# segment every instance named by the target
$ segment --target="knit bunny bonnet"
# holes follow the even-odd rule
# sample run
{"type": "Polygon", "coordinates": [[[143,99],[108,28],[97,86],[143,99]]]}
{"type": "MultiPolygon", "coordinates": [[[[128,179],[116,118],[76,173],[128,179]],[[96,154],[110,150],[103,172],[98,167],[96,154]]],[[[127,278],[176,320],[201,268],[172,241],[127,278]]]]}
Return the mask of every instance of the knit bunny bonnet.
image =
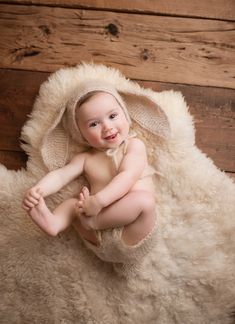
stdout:
{"type": "Polygon", "coordinates": [[[105,82],[99,83],[92,81],[84,82],[79,89],[79,93],[76,89],[74,94],[67,104],[64,121],[64,126],[68,131],[73,139],[80,144],[87,146],[89,146],[88,142],[84,139],[78,126],[76,118],[76,110],[79,109],[80,104],[85,98],[94,93],[101,92],[107,93],[111,95],[115,98],[119,105],[121,107],[128,122],[131,126],[131,119],[125,104],[122,98],[116,90],[116,89],[107,83],[107,85],[105,82]]]}

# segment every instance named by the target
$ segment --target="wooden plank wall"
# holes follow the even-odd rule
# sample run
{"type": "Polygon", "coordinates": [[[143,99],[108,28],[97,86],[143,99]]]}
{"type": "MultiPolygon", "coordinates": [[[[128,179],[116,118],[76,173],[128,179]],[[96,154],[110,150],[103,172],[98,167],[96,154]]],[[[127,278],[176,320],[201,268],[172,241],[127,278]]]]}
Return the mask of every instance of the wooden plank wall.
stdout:
{"type": "Polygon", "coordinates": [[[74,66],[82,61],[102,63],[118,68],[128,77],[137,81],[142,85],[158,91],[169,89],[180,90],[185,97],[196,122],[196,143],[207,155],[213,159],[218,167],[232,175],[235,174],[235,16],[235,0],[207,0],[198,2],[191,0],[167,0],[163,1],[143,0],[89,0],[85,1],[79,0],[20,0],[0,1],[0,145],[0,163],[4,163],[9,168],[17,169],[25,165],[27,158],[20,148],[19,142],[20,130],[31,109],[41,83],[46,80],[49,74],[59,68],[67,66],[74,66]]]}

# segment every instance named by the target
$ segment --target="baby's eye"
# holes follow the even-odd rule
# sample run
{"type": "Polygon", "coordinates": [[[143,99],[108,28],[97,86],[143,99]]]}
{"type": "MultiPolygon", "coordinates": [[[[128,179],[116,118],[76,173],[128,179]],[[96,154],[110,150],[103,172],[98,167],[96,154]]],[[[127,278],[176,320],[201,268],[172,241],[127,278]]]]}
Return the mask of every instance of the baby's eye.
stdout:
{"type": "Polygon", "coordinates": [[[96,122],[93,122],[89,124],[89,128],[93,128],[97,126],[98,124],[98,122],[94,121],[96,122]]]}
{"type": "Polygon", "coordinates": [[[113,113],[110,115],[110,119],[112,119],[116,118],[118,114],[117,113],[113,113]]]}

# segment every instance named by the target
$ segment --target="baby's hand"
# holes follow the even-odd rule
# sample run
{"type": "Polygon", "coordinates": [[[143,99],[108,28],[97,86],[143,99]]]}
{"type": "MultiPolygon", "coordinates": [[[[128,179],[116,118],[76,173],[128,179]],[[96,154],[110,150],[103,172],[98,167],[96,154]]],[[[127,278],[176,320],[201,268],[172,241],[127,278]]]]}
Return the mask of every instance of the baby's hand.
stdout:
{"type": "Polygon", "coordinates": [[[82,191],[79,196],[78,209],[79,214],[84,214],[87,216],[94,216],[94,217],[98,215],[102,208],[101,204],[99,202],[95,196],[96,195],[90,195],[89,191],[87,187],[83,187],[82,191]]]}
{"type": "Polygon", "coordinates": [[[39,203],[39,199],[43,196],[43,193],[40,187],[34,186],[36,187],[33,187],[28,190],[27,191],[24,197],[22,205],[23,209],[27,210],[27,211],[34,207],[39,203]]]}

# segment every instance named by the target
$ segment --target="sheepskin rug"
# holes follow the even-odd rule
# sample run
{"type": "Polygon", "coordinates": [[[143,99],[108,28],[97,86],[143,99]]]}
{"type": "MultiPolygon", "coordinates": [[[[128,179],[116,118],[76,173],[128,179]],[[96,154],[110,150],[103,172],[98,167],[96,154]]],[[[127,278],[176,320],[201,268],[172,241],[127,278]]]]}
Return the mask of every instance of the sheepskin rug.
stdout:
{"type": "MultiPolygon", "coordinates": [[[[195,146],[194,124],[182,94],[174,91],[154,92],[149,89],[144,89],[127,79],[116,70],[100,65],[88,65],[84,64],[73,68],[62,69],[51,75],[48,81],[42,85],[31,114],[22,131],[22,137],[27,143],[22,146],[29,156],[26,170],[10,171],[0,164],[0,170],[1,274],[1,297],[0,301],[1,323],[8,324],[42,323],[85,324],[209,324],[226,324],[233,323],[233,313],[235,309],[235,185],[230,178],[216,168],[212,161],[195,146]],[[44,134],[78,82],[89,77],[109,81],[120,90],[130,91],[151,96],[168,117],[171,129],[171,136],[164,145],[149,143],[148,138],[143,137],[152,153],[152,162],[159,172],[155,180],[158,214],[158,242],[144,262],[142,271],[132,277],[122,277],[115,272],[111,264],[102,261],[86,248],[73,227],[62,233],[57,237],[49,237],[38,228],[21,208],[21,203],[24,192],[48,171],[44,163],[39,149],[44,134]]],[[[47,198],[48,205],[53,208],[64,199],[79,191],[81,183],[79,179],[54,195],[47,198]]]]}

